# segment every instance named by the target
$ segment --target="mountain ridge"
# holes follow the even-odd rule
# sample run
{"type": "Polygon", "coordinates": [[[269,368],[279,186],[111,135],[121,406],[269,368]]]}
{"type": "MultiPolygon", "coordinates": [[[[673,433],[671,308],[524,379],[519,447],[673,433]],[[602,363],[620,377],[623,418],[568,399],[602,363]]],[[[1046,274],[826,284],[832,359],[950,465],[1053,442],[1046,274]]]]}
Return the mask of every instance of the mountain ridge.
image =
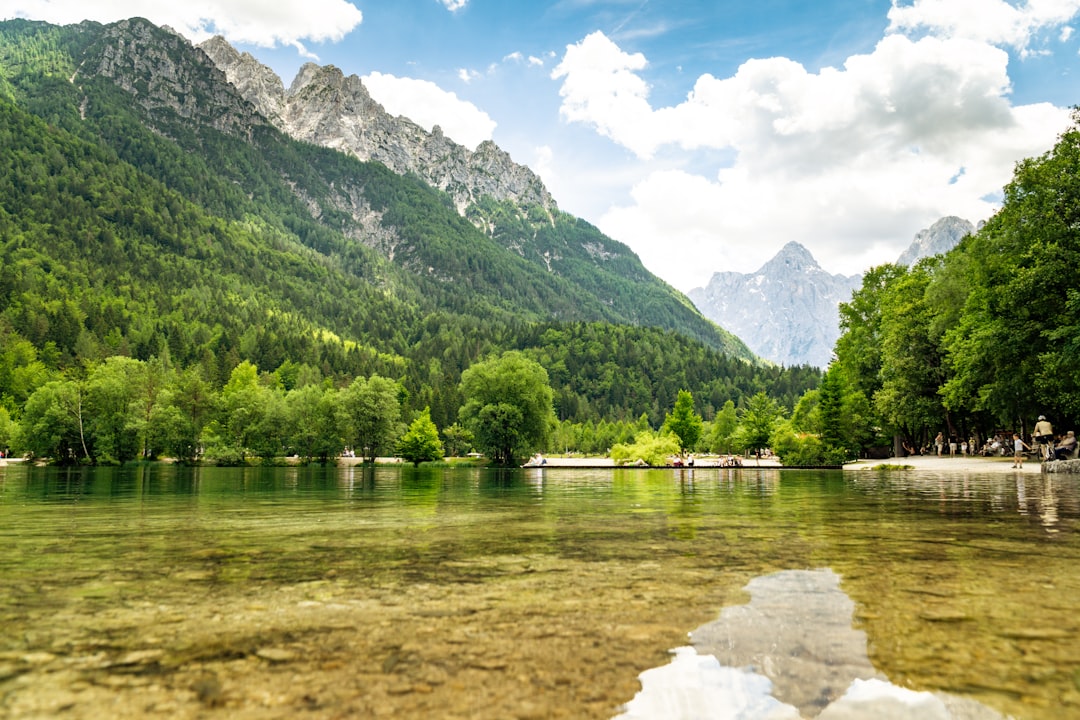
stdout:
{"type": "Polygon", "coordinates": [[[470,150],[447,137],[437,125],[430,133],[406,117],[390,115],[373,99],[358,75],[347,75],[334,65],[320,66],[311,62],[303,64],[287,90],[280,76],[249,53],[239,53],[220,35],[198,44],[244,98],[253,104],[268,120],[291,137],[349,153],[362,160],[375,160],[399,174],[414,173],[451,196],[461,215],[485,195],[523,205],[538,205],[551,212],[558,207],[538,176],[528,168],[515,162],[490,139],[470,150]]]}
{"type": "Polygon", "coordinates": [[[964,237],[976,231],[976,226],[969,221],[955,216],[945,216],[936,221],[928,227],[917,232],[911,244],[897,259],[896,264],[911,267],[921,259],[945,253],[956,247],[964,237]]]}
{"type": "MultiPolygon", "coordinates": [[[[53,370],[93,363],[115,354],[164,359],[222,384],[238,361],[246,358],[265,374],[287,366],[329,380],[375,372],[402,380],[414,410],[428,405],[440,427],[452,423],[460,403],[456,384],[464,367],[493,352],[516,348],[556,364],[545,344],[578,333],[588,354],[574,360],[574,373],[550,365],[562,418],[637,417],[645,411],[657,423],[679,387],[690,387],[709,406],[776,383],[783,398],[814,378],[750,366],[750,350],[702,316],[685,297],[654,277],[628,249],[572,215],[485,196],[461,214],[452,198],[413,174],[399,175],[381,164],[287,137],[242,97],[205,53],[172,32],[134,18],[107,26],[91,23],[63,27],[21,20],[0,22],[0,133],[6,140],[0,188],[0,341],[42,352],[53,370]]],[[[0,393],[7,382],[0,367],[0,393]]]]}
{"type": "Polygon", "coordinates": [[[848,298],[861,279],[861,275],[852,276],[832,275],[823,270],[806,247],[796,242],[790,242],[753,274],[728,271],[714,273],[707,286],[690,290],[689,297],[704,314],[741,338],[759,356],[787,366],[807,364],[824,368],[829,362],[839,330],[838,303],[848,298]]]}
{"type": "MultiPolygon", "coordinates": [[[[824,368],[831,360],[833,346],[840,335],[838,305],[850,299],[850,293],[861,285],[862,275],[832,275],[821,269],[809,250],[797,242],[789,242],[755,273],[716,272],[705,287],[692,289],[687,295],[705,315],[743,339],[757,355],[787,365],[805,363],[824,368]]],[[[895,264],[910,267],[922,259],[948,252],[977,229],[971,222],[955,216],[945,216],[916,234],[911,244],[901,253],[895,264]]]]}

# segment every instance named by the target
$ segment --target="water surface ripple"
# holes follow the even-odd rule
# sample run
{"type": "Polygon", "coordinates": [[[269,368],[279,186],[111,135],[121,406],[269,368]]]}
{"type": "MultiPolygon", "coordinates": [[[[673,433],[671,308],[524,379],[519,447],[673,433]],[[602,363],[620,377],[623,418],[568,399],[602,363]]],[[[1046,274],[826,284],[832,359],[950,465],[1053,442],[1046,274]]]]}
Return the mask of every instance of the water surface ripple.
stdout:
{"type": "Polygon", "coordinates": [[[158,465],[115,469],[0,468],[0,715],[11,718],[64,717],[274,718],[311,717],[609,718],[624,713],[642,687],[638,675],[671,662],[670,649],[691,647],[726,667],[773,666],[772,695],[804,717],[823,717],[856,677],[956,700],[957,705],[1018,718],[1080,717],[1080,583],[1077,482],[1065,477],[916,472],[856,473],[752,469],[645,470],[333,468],[186,468],[158,465]],[[740,623],[740,657],[707,640],[710,623],[730,623],[754,607],[756,620],[740,623]],[[763,613],[753,598],[778,581],[785,590],[766,593],[774,609],[763,613]],[[835,591],[840,614],[809,611],[835,591]],[[828,658],[814,673],[800,670],[801,659],[828,658]],[[776,647],[767,661],[756,647],[776,647]]]}

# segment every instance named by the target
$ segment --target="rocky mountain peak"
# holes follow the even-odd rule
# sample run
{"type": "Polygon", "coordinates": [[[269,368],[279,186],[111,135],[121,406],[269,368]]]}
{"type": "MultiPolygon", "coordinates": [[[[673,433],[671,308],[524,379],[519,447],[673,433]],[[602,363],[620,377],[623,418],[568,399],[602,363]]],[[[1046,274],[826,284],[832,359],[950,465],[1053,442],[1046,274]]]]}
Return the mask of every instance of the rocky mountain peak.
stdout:
{"type": "Polygon", "coordinates": [[[704,315],[741,338],[759,356],[786,365],[807,364],[825,368],[831,359],[832,349],[839,334],[839,303],[848,299],[861,280],[860,276],[833,275],[823,270],[809,251],[798,242],[789,242],[755,273],[716,272],[706,287],[692,290],[688,296],[704,315]]]}
{"type": "Polygon", "coordinates": [[[779,252],[759,270],[758,274],[772,275],[794,273],[802,273],[812,271],[821,271],[820,266],[807,248],[794,240],[783,246],[779,252]]]}
{"type": "Polygon", "coordinates": [[[967,235],[974,233],[976,229],[971,222],[955,216],[946,216],[933,223],[930,227],[922,230],[917,233],[912,243],[898,258],[897,264],[910,267],[921,259],[945,253],[951,250],[967,235]]]}
{"type": "Polygon", "coordinates": [[[225,73],[227,81],[266,118],[273,124],[278,125],[285,106],[285,90],[281,79],[268,67],[261,63],[249,53],[239,53],[222,36],[215,36],[198,46],[208,56],[215,66],[225,73]]]}
{"type": "Polygon", "coordinates": [[[76,77],[105,77],[133,96],[138,104],[152,115],[166,113],[206,123],[226,133],[247,134],[254,125],[266,124],[231,86],[221,82],[221,73],[209,59],[203,57],[203,62],[190,63],[191,43],[171,30],[158,27],[140,17],[104,26],[100,40],[90,52],[76,77]]]}
{"type": "Polygon", "coordinates": [[[433,186],[450,194],[460,214],[484,197],[511,201],[521,206],[539,205],[552,213],[558,208],[539,177],[527,167],[514,163],[509,155],[487,140],[472,151],[448,138],[438,126],[429,132],[407,118],[391,116],[370,94],[359,77],[344,74],[339,68],[308,63],[302,66],[286,92],[274,72],[247,54],[237,53],[224,39],[214,38],[199,46],[225,74],[229,82],[277,128],[297,139],[346,152],[363,160],[380,162],[398,174],[415,174],[433,186]]]}

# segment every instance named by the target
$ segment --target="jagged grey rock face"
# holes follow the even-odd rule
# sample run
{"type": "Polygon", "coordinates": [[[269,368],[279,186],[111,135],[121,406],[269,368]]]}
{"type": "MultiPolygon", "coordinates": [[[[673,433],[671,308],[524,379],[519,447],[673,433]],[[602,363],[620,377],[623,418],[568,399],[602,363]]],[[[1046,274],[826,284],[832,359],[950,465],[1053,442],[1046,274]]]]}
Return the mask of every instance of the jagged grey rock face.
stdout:
{"type": "Polygon", "coordinates": [[[825,368],[831,360],[832,350],[839,335],[839,303],[849,300],[852,292],[861,282],[861,276],[832,275],[824,271],[805,247],[794,242],[786,244],[778,254],[755,273],[716,272],[706,287],[690,290],[689,297],[704,315],[739,337],[760,357],[789,366],[805,364],[825,368]]]}
{"type": "Polygon", "coordinates": [[[277,128],[297,139],[346,152],[360,159],[380,162],[398,174],[415,173],[429,184],[448,193],[461,213],[485,196],[522,205],[539,205],[552,212],[558,207],[538,176],[527,167],[514,163],[509,155],[487,140],[472,151],[450,140],[437,125],[430,133],[407,118],[390,116],[370,95],[357,75],[346,76],[339,68],[305,63],[287,91],[274,72],[247,53],[241,54],[218,36],[199,45],[235,88],[277,128]]]}
{"type": "Polygon", "coordinates": [[[285,88],[280,78],[268,67],[260,63],[249,53],[241,54],[220,36],[216,36],[198,46],[213,62],[215,66],[225,72],[227,80],[239,91],[240,95],[253,104],[257,110],[275,126],[279,125],[285,106],[285,88]]]}
{"type": "Polygon", "coordinates": [[[929,227],[918,232],[912,243],[899,257],[896,264],[911,267],[921,259],[945,253],[952,249],[967,235],[974,233],[976,229],[974,225],[968,221],[954,216],[948,216],[940,219],[929,227]]]}
{"type": "Polygon", "coordinates": [[[77,81],[79,76],[108,78],[135,97],[138,103],[151,113],[172,112],[184,118],[197,118],[223,132],[246,135],[253,126],[265,123],[247,102],[229,85],[220,81],[222,73],[207,59],[203,65],[190,63],[190,42],[174,32],[159,28],[142,19],[129,19],[106,27],[100,49],[91,55],[88,64],[81,67],[73,80],[77,81]]]}

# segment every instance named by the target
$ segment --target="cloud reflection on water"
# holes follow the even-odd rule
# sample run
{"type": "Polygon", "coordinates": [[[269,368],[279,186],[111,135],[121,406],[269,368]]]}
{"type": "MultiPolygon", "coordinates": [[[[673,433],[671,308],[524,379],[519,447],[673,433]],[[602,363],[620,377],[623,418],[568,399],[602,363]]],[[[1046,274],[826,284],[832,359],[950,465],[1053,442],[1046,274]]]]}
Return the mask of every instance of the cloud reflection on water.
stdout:
{"type": "Polygon", "coordinates": [[[803,717],[836,720],[871,718],[879,720],[1000,720],[1001,714],[972,700],[942,693],[918,692],[892,685],[870,662],[865,632],[852,627],[855,604],[840,588],[840,576],[828,569],[783,571],[752,579],[745,588],[751,597],[749,604],[724,608],[719,619],[691,632],[692,647],[675,648],[672,664],[641,673],[642,689],[625,707],[618,720],[709,718],[719,720],[798,720],[803,717]]]}

